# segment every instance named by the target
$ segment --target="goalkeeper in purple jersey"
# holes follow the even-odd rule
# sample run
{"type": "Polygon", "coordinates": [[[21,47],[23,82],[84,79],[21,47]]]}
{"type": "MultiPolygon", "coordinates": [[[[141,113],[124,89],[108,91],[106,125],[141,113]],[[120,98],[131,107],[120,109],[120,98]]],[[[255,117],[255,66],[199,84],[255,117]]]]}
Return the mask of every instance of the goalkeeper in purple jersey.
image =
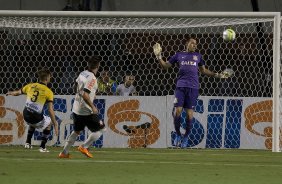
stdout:
{"type": "Polygon", "coordinates": [[[164,61],[161,54],[162,50],[160,44],[157,43],[153,46],[154,52],[162,68],[166,69],[170,68],[173,64],[178,63],[179,69],[176,87],[175,91],[174,108],[173,117],[174,115],[174,125],[176,133],[176,137],[173,144],[177,147],[183,147],[183,148],[188,146],[188,135],[192,126],[192,122],[194,110],[198,96],[199,92],[199,77],[198,70],[202,73],[206,75],[218,78],[225,78],[229,77],[221,73],[215,73],[207,69],[200,53],[196,52],[195,51],[197,47],[197,41],[193,38],[189,38],[186,42],[186,51],[182,52],[178,52],[174,55],[167,61],[164,61]],[[187,114],[185,135],[184,133],[183,138],[180,133],[181,115],[183,108],[185,109],[187,114]]]}

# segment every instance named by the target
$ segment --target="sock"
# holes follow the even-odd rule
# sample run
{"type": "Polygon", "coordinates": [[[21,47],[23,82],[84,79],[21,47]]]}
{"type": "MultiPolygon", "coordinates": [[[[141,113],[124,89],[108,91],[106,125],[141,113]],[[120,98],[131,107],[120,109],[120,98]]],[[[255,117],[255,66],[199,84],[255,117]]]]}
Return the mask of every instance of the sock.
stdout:
{"type": "Polygon", "coordinates": [[[175,114],[174,119],[174,125],[176,133],[176,134],[180,136],[181,134],[180,129],[181,123],[180,125],[181,121],[180,123],[181,119],[181,116],[176,116],[175,114]]]}
{"type": "Polygon", "coordinates": [[[192,119],[186,119],[186,128],[185,132],[184,137],[187,137],[191,129],[192,125],[192,119]]]}
{"type": "Polygon", "coordinates": [[[35,131],[35,128],[30,126],[29,127],[27,136],[26,143],[27,143],[31,144],[31,140],[33,135],[35,131]]]}
{"type": "Polygon", "coordinates": [[[44,149],[46,148],[46,144],[48,139],[49,133],[50,135],[50,130],[44,129],[43,131],[41,144],[40,147],[44,149]]]}
{"type": "Polygon", "coordinates": [[[85,148],[89,148],[93,142],[99,139],[102,134],[101,131],[96,131],[98,132],[94,132],[90,133],[86,141],[84,142],[82,146],[85,148]]]}
{"type": "Polygon", "coordinates": [[[74,144],[78,136],[78,134],[77,134],[73,131],[69,136],[65,144],[63,151],[64,154],[68,154],[69,152],[70,147],[74,144]]]}

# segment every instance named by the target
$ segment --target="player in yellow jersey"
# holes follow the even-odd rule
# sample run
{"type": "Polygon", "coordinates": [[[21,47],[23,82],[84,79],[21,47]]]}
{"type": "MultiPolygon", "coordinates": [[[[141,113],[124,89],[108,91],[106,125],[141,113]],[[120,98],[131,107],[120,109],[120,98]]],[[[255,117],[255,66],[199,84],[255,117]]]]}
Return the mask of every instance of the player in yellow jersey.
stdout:
{"type": "Polygon", "coordinates": [[[108,67],[105,67],[101,72],[101,76],[98,80],[98,87],[97,94],[100,95],[112,95],[116,93],[116,89],[117,85],[115,81],[110,78],[110,72],[108,67]]]}
{"type": "Polygon", "coordinates": [[[53,108],[53,92],[46,86],[50,81],[51,76],[51,72],[47,69],[43,69],[38,72],[38,83],[30,83],[26,85],[21,89],[13,91],[9,91],[6,95],[18,96],[26,93],[27,97],[23,113],[24,119],[29,126],[27,137],[25,145],[25,148],[32,148],[31,143],[31,139],[35,131],[35,129],[42,130],[42,139],[39,151],[42,152],[50,152],[46,148],[46,144],[50,133],[51,125],[51,121],[54,126],[55,135],[58,136],[58,124],[55,118],[55,114],[53,108]],[[43,108],[46,103],[48,107],[49,116],[43,115],[43,108]]]}

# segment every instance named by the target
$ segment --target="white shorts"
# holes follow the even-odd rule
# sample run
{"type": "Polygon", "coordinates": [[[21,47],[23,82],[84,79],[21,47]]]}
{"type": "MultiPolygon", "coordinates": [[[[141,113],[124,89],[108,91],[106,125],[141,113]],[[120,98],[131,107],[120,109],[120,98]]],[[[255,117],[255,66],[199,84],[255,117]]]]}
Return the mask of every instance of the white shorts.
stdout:
{"type": "Polygon", "coordinates": [[[44,119],[43,117],[43,120],[35,124],[26,123],[29,125],[39,130],[43,130],[50,125],[51,121],[51,118],[48,116],[43,115],[44,119]]]}

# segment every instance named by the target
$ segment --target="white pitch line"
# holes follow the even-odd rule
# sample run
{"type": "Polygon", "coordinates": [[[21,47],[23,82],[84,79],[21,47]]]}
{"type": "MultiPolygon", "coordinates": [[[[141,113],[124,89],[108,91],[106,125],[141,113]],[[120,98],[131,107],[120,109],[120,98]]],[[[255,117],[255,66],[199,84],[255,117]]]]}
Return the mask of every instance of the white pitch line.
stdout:
{"type": "MultiPolygon", "coordinates": [[[[227,153],[210,153],[210,151],[207,155],[206,152],[189,152],[189,150],[186,151],[188,152],[141,152],[131,151],[133,152],[125,151],[120,152],[118,151],[103,151],[98,150],[95,152],[107,153],[124,154],[135,155],[133,154],[146,155],[194,155],[199,156],[203,155],[208,156],[216,156],[227,155],[227,153]]],[[[270,157],[272,158],[276,156],[282,158],[282,154],[280,155],[271,155],[265,156],[267,155],[249,154],[229,154],[228,152],[228,156],[248,157],[270,157]]]]}
{"type": "Polygon", "coordinates": [[[188,165],[209,166],[222,166],[247,167],[282,167],[282,165],[270,164],[258,164],[246,163],[244,164],[240,163],[236,163],[208,162],[187,162],[183,161],[179,162],[169,161],[147,161],[127,160],[99,160],[84,158],[86,159],[58,159],[60,158],[54,159],[45,159],[25,158],[17,158],[1,157],[0,160],[6,161],[10,161],[12,160],[20,162],[30,161],[43,163],[58,162],[62,163],[62,162],[83,163],[114,163],[135,164],[151,164],[149,165],[155,164],[176,165],[188,165]]]}
{"type": "MultiPolygon", "coordinates": [[[[142,152],[134,151],[119,151],[107,150],[93,149],[93,153],[98,153],[115,154],[119,154],[138,155],[186,155],[203,156],[201,155],[210,156],[217,156],[226,155],[234,157],[260,157],[265,158],[282,157],[282,154],[273,154],[269,155],[249,154],[230,154],[230,152],[228,151],[229,153],[210,153],[213,151],[217,152],[218,151],[226,151],[224,150],[206,150],[202,152],[201,151],[197,152],[194,151],[196,150],[191,151],[190,152],[188,148],[186,153],[184,150],[181,150],[181,152],[178,152],[178,149],[175,149],[175,151],[171,150],[168,151],[170,152],[161,152],[163,151],[157,152],[151,152],[147,151],[142,152]]],[[[28,149],[17,150],[13,150],[13,152],[28,152],[30,151],[35,152],[39,152],[38,149],[34,148],[35,149],[26,150],[28,149]]],[[[12,150],[8,149],[0,149],[0,152],[9,152],[12,150]]],[[[60,151],[53,150],[49,150],[52,152],[59,153],[60,151]]],[[[254,153],[257,151],[245,151],[248,153],[254,153]]],[[[70,151],[73,152],[79,152],[77,151],[70,151]]]]}

